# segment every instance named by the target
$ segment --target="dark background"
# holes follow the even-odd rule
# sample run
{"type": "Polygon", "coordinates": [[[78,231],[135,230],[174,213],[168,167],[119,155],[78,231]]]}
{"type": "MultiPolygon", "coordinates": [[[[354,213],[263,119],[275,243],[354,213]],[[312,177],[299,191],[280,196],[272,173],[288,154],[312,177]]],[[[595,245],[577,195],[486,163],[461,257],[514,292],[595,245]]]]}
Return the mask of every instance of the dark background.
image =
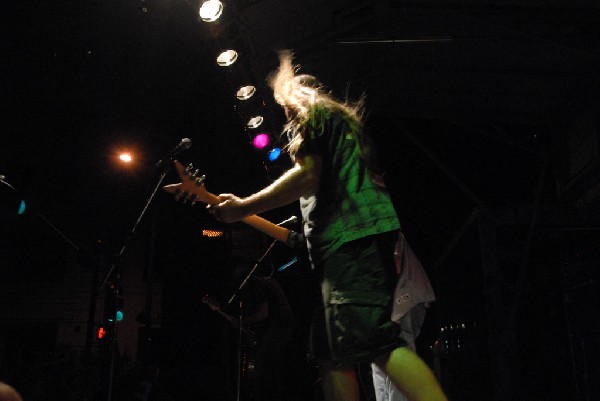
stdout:
{"type": "MultiPolygon", "coordinates": [[[[441,338],[442,383],[453,399],[593,399],[598,396],[597,278],[598,274],[599,133],[600,10],[594,2],[476,1],[234,1],[226,3],[223,18],[211,25],[197,20],[198,3],[176,0],[84,2],[12,2],[3,4],[2,123],[0,146],[0,171],[18,194],[6,185],[0,185],[3,283],[60,279],[69,245],[38,216],[42,214],[82,250],[92,250],[99,239],[111,255],[119,251],[159,176],[152,165],[185,136],[195,145],[179,157],[201,169],[210,191],[248,194],[272,181],[288,164],[287,158],[271,163],[250,145],[252,132],[243,128],[247,112],[232,95],[239,84],[251,82],[258,86],[259,110],[266,114],[264,129],[277,139],[283,118],[281,110],[274,106],[264,79],[277,65],[276,50],[292,48],[303,71],[318,76],[338,97],[367,95],[367,123],[377,139],[387,171],[386,179],[407,237],[431,276],[439,299],[430,311],[419,346],[422,356],[433,365],[432,345],[441,338]],[[228,71],[215,64],[217,50],[229,44],[240,50],[240,60],[228,71]],[[126,169],[115,160],[120,149],[133,149],[137,157],[126,169]],[[22,198],[29,206],[24,217],[14,215],[22,198]]],[[[211,343],[220,334],[209,328],[210,313],[190,324],[189,315],[202,308],[197,293],[221,289],[226,276],[220,269],[236,246],[246,249],[249,261],[269,242],[246,233],[240,243],[207,243],[196,235],[199,227],[220,228],[199,206],[193,209],[173,202],[166,194],[158,193],[138,232],[140,239],[156,232],[157,267],[164,284],[161,361],[166,384],[174,398],[216,397],[214,365],[222,356],[211,343]],[[204,354],[207,365],[197,361],[196,354],[204,354]]],[[[303,260],[296,267],[278,275],[303,323],[313,276],[303,260]]],[[[314,393],[314,373],[302,363],[305,332],[299,329],[291,362],[300,373],[293,382],[299,397],[314,393]]],[[[265,215],[276,222],[298,213],[295,205],[265,215]]],[[[288,249],[276,249],[271,263],[276,266],[293,256],[288,249]]],[[[234,225],[231,232],[246,232],[243,226],[234,225]]],[[[167,182],[178,179],[170,172],[167,182]]]]}

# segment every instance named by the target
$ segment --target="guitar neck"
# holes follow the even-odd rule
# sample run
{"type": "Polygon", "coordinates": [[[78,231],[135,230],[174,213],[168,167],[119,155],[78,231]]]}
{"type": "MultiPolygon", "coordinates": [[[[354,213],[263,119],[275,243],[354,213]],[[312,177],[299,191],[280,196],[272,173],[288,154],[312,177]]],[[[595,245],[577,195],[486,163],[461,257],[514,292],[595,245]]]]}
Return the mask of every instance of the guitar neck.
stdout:
{"type": "MultiPolygon", "coordinates": [[[[289,232],[287,228],[279,226],[257,215],[252,215],[247,217],[242,220],[245,223],[271,237],[281,242],[287,243],[289,232]]],[[[219,197],[209,192],[207,192],[208,200],[210,204],[215,204],[219,203],[219,197]]]]}
{"type": "Polygon", "coordinates": [[[246,224],[247,224],[280,242],[287,243],[289,233],[288,229],[277,225],[261,217],[256,215],[251,215],[242,220],[246,224]]]}

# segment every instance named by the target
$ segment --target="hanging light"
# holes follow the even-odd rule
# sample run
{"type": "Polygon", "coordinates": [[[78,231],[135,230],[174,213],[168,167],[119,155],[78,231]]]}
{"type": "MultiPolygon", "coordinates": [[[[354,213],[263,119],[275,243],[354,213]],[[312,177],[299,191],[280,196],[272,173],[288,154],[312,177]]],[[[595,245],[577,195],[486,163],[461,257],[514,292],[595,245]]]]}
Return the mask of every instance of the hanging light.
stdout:
{"type": "Polygon", "coordinates": [[[262,149],[268,146],[270,142],[269,134],[265,133],[259,133],[253,140],[253,146],[257,149],[262,149]]]}
{"type": "Polygon", "coordinates": [[[237,58],[238,58],[238,54],[235,50],[229,49],[230,50],[226,50],[219,54],[217,58],[217,64],[224,67],[229,66],[236,62],[237,58]]]}
{"type": "Polygon", "coordinates": [[[199,11],[199,14],[202,20],[206,22],[213,22],[217,20],[221,15],[223,11],[223,4],[218,0],[208,0],[203,2],[201,7],[199,11]]]}
{"type": "Polygon", "coordinates": [[[275,147],[269,152],[268,159],[272,162],[278,159],[281,154],[281,148],[277,147],[275,147]]]}
{"type": "Polygon", "coordinates": [[[254,95],[256,91],[256,87],[252,85],[246,85],[248,86],[244,86],[240,87],[236,93],[236,97],[240,100],[246,100],[253,96],[254,95]]]}
{"type": "Polygon", "coordinates": [[[262,116],[259,115],[259,116],[252,117],[247,123],[247,127],[251,129],[257,128],[258,127],[262,124],[263,120],[264,120],[262,116]]]}

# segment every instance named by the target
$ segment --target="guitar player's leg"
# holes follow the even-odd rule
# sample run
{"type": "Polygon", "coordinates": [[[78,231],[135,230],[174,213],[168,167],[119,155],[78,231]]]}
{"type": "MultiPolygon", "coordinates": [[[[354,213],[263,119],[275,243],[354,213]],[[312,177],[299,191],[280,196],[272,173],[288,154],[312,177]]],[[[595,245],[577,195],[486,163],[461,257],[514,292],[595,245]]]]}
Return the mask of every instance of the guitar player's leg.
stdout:
{"type": "Polygon", "coordinates": [[[401,347],[394,350],[390,353],[377,358],[374,363],[387,374],[395,385],[412,401],[448,401],[432,371],[418,355],[406,347],[401,347]]]}

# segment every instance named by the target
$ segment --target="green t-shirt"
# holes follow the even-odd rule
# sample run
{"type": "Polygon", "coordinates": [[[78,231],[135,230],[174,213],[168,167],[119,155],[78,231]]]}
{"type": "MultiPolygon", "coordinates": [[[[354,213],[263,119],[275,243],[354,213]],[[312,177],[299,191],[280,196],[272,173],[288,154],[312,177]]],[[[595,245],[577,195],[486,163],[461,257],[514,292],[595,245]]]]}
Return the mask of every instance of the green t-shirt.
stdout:
{"type": "Polygon", "coordinates": [[[317,105],[311,110],[309,119],[306,124],[304,139],[298,151],[298,157],[310,154],[320,155],[323,161],[319,188],[315,194],[299,199],[304,222],[304,232],[313,264],[318,265],[345,243],[363,237],[399,229],[400,225],[388,193],[371,181],[359,153],[359,148],[354,136],[359,128],[340,111],[328,109],[317,105]]]}

